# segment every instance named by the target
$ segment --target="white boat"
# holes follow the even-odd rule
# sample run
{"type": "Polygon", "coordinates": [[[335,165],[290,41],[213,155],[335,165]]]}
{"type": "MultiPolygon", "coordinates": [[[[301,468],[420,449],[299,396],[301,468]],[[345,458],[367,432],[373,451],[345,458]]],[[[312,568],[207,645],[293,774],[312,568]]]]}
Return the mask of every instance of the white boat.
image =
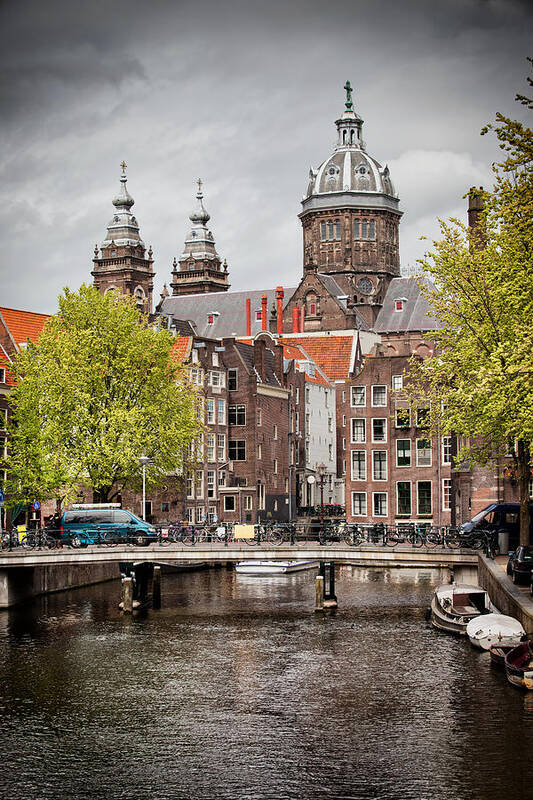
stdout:
{"type": "Polygon", "coordinates": [[[319,561],[315,560],[265,561],[256,560],[252,561],[238,562],[235,567],[236,573],[251,575],[260,575],[287,574],[305,570],[315,569],[319,567],[319,561]]]}
{"type": "Polygon", "coordinates": [[[459,634],[465,635],[467,625],[472,619],[497,611],[491,602],[487,592],[483,588],[474,585],[454,583],[450,584],[443,584],[436,589],[431,602],[430,619],[433,626],[439,629],[459,634]]]}
{"type": "Polygon", "coordinates": [[[518,645],[523,639],[525,635],[525,631],[519,621],[512,617],[501,614],[490,613],[470,620],[466,627],[466,633],[473,645],[481,649],[487,650],[494,645],[518,645]]]}

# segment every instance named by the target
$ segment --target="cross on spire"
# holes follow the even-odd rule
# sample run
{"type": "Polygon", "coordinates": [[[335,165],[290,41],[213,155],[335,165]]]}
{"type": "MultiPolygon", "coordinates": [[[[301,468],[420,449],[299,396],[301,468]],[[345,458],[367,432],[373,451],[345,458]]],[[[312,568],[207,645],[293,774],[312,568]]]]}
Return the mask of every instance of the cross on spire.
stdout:
{"type": "Polygon", "coordinates": [[[120,165],[120,166],[122,170],[122,175],[125,176],[126,172],[127,163],[123,160],[120,165]]]}
{"type": "Polygon", "coordinates": [[[202,192],[202,186],[203,184],[201,179],[200,178],[197,180],[198,188],[198,194],[201,194],[202,192]]]}
{"type": "Polygon", "coordinates": [[[346,110],[351,111],[353,110],[352,94],[353,90],[349,80],[347,80],[343,88],[345,89],[346,93],[346,99],[345,104],[346,110]]]}

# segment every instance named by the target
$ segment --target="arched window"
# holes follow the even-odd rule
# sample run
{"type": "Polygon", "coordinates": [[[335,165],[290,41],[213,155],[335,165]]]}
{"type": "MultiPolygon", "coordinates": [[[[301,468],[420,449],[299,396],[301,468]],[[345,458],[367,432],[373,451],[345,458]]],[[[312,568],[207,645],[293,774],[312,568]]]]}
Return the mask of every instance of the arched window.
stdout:
{"type": "Polygon", "coordinates": [[[317,312],[317,296],[315,292],[309,292],[306,297],[306,312],[307,316],[316,316],[317,312]]]}

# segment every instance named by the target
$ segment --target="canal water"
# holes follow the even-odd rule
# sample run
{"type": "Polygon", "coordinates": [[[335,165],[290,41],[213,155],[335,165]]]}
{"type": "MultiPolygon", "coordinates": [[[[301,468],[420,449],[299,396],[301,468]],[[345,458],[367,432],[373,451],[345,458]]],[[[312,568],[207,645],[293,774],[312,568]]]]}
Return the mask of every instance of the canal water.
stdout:
{"type": "Polygon", "coordinates": [[[330,615],[314,615],[314,573],[252,579],[224,569],[163,576],[163,608],[123,617],[118,610],[119,582],[39,598],[31,605],[0,613],[0,656],[3,668],[0,689],[0,796],[12,800],[134,799],[139,800],[273,800],[326,798],[330,800],[525,800],[532,798],[533,696],[512,688],[491,665],[488,655],[473,650],[467,642],[430,629],[423,616],[435,585],[448,577],[437,570],[369,570],[341,566],[337,579],[338,611],[330,615]]]}

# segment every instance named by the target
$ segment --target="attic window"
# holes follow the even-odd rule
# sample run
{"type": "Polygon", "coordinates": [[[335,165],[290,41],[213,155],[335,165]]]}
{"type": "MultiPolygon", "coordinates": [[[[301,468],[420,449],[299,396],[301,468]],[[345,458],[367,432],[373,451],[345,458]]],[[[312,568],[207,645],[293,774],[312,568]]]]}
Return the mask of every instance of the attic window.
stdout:
{"type": "Polygon", "coordinates": [[[394,311],[396,312],[400,312],[404,310],[404,299],[395,299],[394,302],[394,311]]]}
{"type": "Polygon", "coordinates": [[[209,314],[208,317],[207,321],[209,325],[215,324],[214,323],[214,314],[209,314]]]}
{"type": "Polygon", "coordinates": [[[256,313],[256,321],[261,321],[262,319],[262,312],[261,310],[257,310],[256,313]]]}

